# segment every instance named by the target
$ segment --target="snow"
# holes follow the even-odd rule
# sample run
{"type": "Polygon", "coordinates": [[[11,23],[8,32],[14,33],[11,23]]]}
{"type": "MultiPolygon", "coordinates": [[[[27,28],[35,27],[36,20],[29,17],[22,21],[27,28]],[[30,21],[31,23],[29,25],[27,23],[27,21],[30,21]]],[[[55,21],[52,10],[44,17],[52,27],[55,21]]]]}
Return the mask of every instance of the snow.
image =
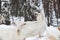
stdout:
{"type": "Polygon", "coordinates": [[[38,39],[36,35],[35,37],[27,37],[26,40],[37,40],[38,39]]]}
{"type": "Polygon", "coordinates": [[[14,17],[10,16],[11,25],[13,23],[11,22],[18,21],[24,22],[25,18],[23,16],[19,17],[12,16],[14,17]]]}
{"type": "MultiPolygon", "coordinates": [[[[0,24],[0,30],[4,30],[13,29],[17,27],[14,25],[6,25],[2,24],[1,26],[0,24]]],[[[38,38],[38,34],[37,36],[31,37],[26,38],[26,40],[37,40],[38,38]]],[[[5,31],[4,31],[0,33],[0,37],[1,37],[1,33],[5,34],[4,33],[5,31]]],[[[7,38],[5,36],[7,35],[4,35],[5,39],[4,37],[5,40],[7,38]]],[[[44,39],[42,38],[38,40],[44,39]]],[[[6,32],[7,32],[8,31],[6,31],[6,32]]],[[[10,33],[10,35],[11,35],[11,34],[10,33]]],[[[13,36],[13,35],[12,34],[12,36],[13,36]]]]}
{"type": "Polygon", "coordinates": [[[13,25],[6,25],[2,24],[1,26],[0,24],[0,30],[3,30],[15,28],[17,27],[13,25]]]}
{"type": "MultiPolygon", "coordinates": [[[[50,40],[50,39],[44,36],[40,38],[39,38],[38,34],[37,36],[29,37],[26,38],[26,40],[50,40]]],[[[12,24],[13,25],[6,25],[2,24],[1,26],[0,24],[0,30],[5,30],[12,29],[16,28],[16,26],[12,24]]],[[[51,27],[47,27],[47,29],[44,34],[45,36],[47,32],[47,30],[52,30],[56,35],[57,33],[57,29],[56,31],[57,27],[49,26],[51,27]]],[[[0,34],[1,36],[1,32],[0,34]]],[[[15,35],[15,34],[14,33],[14,35],[15,35]]],[[[5,35],[4,34],[4,36],[5,36],[5,35]]]]}

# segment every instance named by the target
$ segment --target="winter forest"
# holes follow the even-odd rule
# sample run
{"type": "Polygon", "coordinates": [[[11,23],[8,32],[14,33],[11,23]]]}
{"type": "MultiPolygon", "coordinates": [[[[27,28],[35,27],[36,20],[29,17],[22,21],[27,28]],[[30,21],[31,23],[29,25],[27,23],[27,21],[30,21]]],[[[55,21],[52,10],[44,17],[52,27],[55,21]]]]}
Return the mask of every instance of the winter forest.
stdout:
{"type": "Polygon", "coordinates": [[[0,40],[60,40],[60,6],[59,3],[60,5],[60,0],[0,0],[0,40]]]}
{"type": "MultiPolygon", "coordinates": [[[[33,12],[37,12],[35,11],[40,12],[42,11],[40,10],[44,10],[44,14],[46,18],[48,27],[50,25],[57,26],[58,25],[60,21],[59,22],[60,14],[59,9],[60,11],[59,7],[60,8],[59,4],[59,0],[0,0],[0,16],[4,16],[2,15],[6,16],[4,17],[6,21],[10,21],[11,18],[13,22],[14,21],[14,17],[18,17],[19,21],[20,20],[22,19],[19,17],[24,17],[23,20],[26,21],[36,21],[36,14],[33,12]],[[43,6],[43,7],[42,8],[42,6],[43,6]]],[[[4,23],[3,21],[2,23],[4,23]]]]}

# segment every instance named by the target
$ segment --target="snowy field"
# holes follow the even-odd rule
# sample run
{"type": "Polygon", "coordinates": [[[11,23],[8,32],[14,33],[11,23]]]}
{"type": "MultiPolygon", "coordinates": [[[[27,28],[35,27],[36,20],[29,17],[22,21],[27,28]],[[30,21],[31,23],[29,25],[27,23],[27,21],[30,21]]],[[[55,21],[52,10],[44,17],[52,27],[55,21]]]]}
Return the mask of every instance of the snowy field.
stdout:
{"type": "MultiPolygon", "coordinates": [[[[13,38],[13,35],[11,35],[11,33],[8,35],[8,33],[7,32],[10,32],[9,30],[11,30],[11,29],[15,29],[16,27],[15,25],[4,25],[4,24],[0,25],[0,32],[1,32],[0,34],[0,40],[3,37],[3,39],[2,40],[6,39],[6,40],[9,40],[8,38],[9,38],[10,35],[10,38],[13,38]],[[1,30],[3,31],[1,32],[1,30]],[[2,36],[2,35],[4,35],[2,36]],[[1,34],[2,33],[2,34],[1,34]],[[7,39],[6,38],[7,38],[7,39]]],[[[26,40],[44,40],[45,37],[38,38],[38,35],[33,37],[27,37],[26,40]]],[[[12,39],[9,39],[12,40],[12,39]]],[[[18,38],[18,37],[17,37],[18,38]]]]}
{"type": "MultiPolygon", "coordinates": [[[[10,17],[11,25],[4,25],[4,24],[0,25],[0,40],[20,40],[20,36],[19,35],[17,35],[17,29],[19,28],[15,25],[12,24],[13,21],[16,21],[16,20],[18,21],[21,21],[24,22],[24,18],[23,17],[21,17],[20,18],[18,17],[19,18],[13,16],[13,18],[12,17],[10,17]],[[18,18],[19,20],[17,20],[18,18]]],[[[43,34],[44,36],[43,36],[39,38],[39,35],[28,37],[25,40],[60,40],[59,37],[60,37],[60,32],[57,27],[53,27],[54,26],[46,27],[46,30],[45,30],[44,34],[43,34]]],[[[41,12],[43,15],[46,15],[44,14],[43,5],[42,2],[39,2],[39,4],[41,4],[39,7],[36,7],[37,8],[37,10],[41,10],[41,12]]],[[[33,25],[32,27],[34,26],[34,27],[38,27],[33,25]]],[[[43,17],[44,20],[45,16],[43,17]]],[[[43,23],[43,25],[41,27],[45,24],[43,23]]],[[[40,21],[43,22],[43,21],[40,21]]],[[[32,5],[34,5],[32,4],[32,5]]],[[[39,23],[41,23],[39,22],[39,23]]],[[[55,20],[55,19],[54,19],[55,20]]],[[[55,21],[54,21],[55,22],[55,21]]],[[[19,25],[19,24],[18,25],[19,25]]],[[[27,26],[28,27],[28,26],[27,26]]],[[[39,29],[40,29],[40,28],[39,29]]],[[[35,31],[36,31],[36,30],[35,31]]]]}
{"type": "MultiPolygon", "coordinates": [[[[14,31],[14,29],[16,29],[16,26],[15,25],[4,25],[2,24],[2,25],[0,25],[0,31],[1,33],[0,33],[0,38],[1,40],[5,40],[6,39],[6,40],[14,40],[15,38],[14,37],[15,35],[14,34],[16,34],[16,31],[14,31]],[[14,32],[14,34],[11,33],[14,32]],[[9,32],[10,34],[8,34],[9,32]],[[1,31],[1,30],[3,30],[1,31]],[[12,30],[10,31],[10,30],[12,30]],[[12,31],[13,30],[13,31],[12,31]],[[3,35],[3,36],[2,35],[3,35]]],[[[33,37],[27,37],[26,40],[51,40],[48,37],[45,37],[45,36],[44,37],[41,37],[39,38],[38,35],[35,36],[33,37]]],[[[51,29],[50,30],[53,30],[54,31],[54,33],[57,33],[57,31],[54,28],[52,29],[52,26],[49,27],[47,27],[47,30],[51,29]]],[[[17,38],[17,40],[19,40],[18,37],[16,37],[17,38]]],[[[44,34],[45,35],[47,31],[44,34]]],[[[57,29],[56,27],[55,28],[57,29]]],[[[60,40],[60,39],[59,40],[60,40]]]]}

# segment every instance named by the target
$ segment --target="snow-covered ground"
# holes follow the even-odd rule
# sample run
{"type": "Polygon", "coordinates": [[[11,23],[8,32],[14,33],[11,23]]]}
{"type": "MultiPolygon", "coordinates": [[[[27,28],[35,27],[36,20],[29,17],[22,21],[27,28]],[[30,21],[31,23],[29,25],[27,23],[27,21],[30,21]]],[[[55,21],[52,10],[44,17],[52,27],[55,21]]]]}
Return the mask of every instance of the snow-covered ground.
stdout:
{"type": "Polygon", "coordinates": [[[13,23],[11,22],[18,21],[24,22],[25,20],[23,16],[19,17],[12,16],[14,17],[10,16],[11,25],[13,23]]]}
{"type": "MultiPolygon", "coordinates": [[[[0,33],[0,39],[4,40],[5,39],[5,40],[13,40],[14,37],[13,37],[13,35],[11,34],[12,31],[9,30],[13,30],[16,29],[16,26],[15,25],[4,25],[4,24],[0,25],[0,32],[2,32],[0,33]],[[9,35],[8,33],[10,33],[9,35]],[[1,33],[3,33],[1,34],[1,33]],[[9,39],[9,38],[11,38],[9,39]],[[1,30],[2,30],[2,31],[1,30]]],[[[26,38],[26,40],[38,40],[38,35],[33,37],[28,37],[28,38],[26,38]]],[[[40,40],[44,38],[39,39],[40,40]]],[[[14,31],[15,32],[15,31],[14,31]]],[[[16,33],[15,33],[16,34],[16,33]]],[[[18,37],[17,37],[18,38],[18,37]]]]}
{"type": "MultiPolygon", "coordinates": [[[[0,39],[3,40],[16,40],[15,38],[16,38],[18,39],[17,40],[19,40],[18,38],[20,37],[18,37],[15,35],[16,34],[16,30],[14,29],[17,29],[17,26],[13,25],[14,24],[10,25],[6,25],[2,24],[1,26],[0,24],[0,39]]],[[[27,37],[26,40],[51,40],[49,38],[45,36],[47,32],[48,31],[52,31],[51,34],[55,34],[58,35],[57,32],[58,31],[54,29],[57,29],[57,27],[53,27],[51,26],[46,28],[48,29],[46,30],[43,37],[39,38],[38,35],[37,35],[33,37],[27,37]]],[[[20,21],[24,22],[24,18],[23,17],[17,18],[19,17],[14,17],[13,15],[14,21],[11,16],[10,19],[11,23],[16,20],[19,19],[18,21],[20,21]]],[[[44,11],[45,10],[41,9],[42,10],[41,13],[43,13],[44,16],[44,11]]],[[[41,4],[41,6],[40,9],[42,6],[41,4]]],[[[59,40],[60,40],[60,39],[59,38],[59,40]]]]}
{"type": "MultiPolygon", "coordinates": [[[[0,39],[1,39],[3,40],[6,39],[6,40],[12,40],[14,38],[13,34],[11,33],[11,31],[8,31],[12,29],[13,30],[13,29],[16,29],[16,26],[15,25],[3,25],[4,24],[0,25],[0,32],[1,32],[0,34],[0,39]],[[3,31],[1,32],[1,30],[3,31]],[[10,33],[10,35],[8,33],[10,33]],[[5,31],[7,31],[5,32],[5,31]],[[10,37],[10,39],[9,38],[10,37]],[[11,39],[11,38],[13,38],[11,39]],[[1,33],[2,33],[2,34],[1,33]],[[2,36],[3,35],[3,36],[2,36]],[[2,38],[3,37],[3,38],[2,38]]],[[[51,40],[46,37],[42,37],[40,38],[38,37],[38,35],[35,36],[34,37],[27,37],[26,40],[51,40]]],[[[57,29],[57,27],[54,27],[54,28],[51,25],[50,27],[47,27],[47,30],[51,29],[50,30],[53,30],[56,33],[57,31],[54,28],[56,28],[57,29]],[[53,29],[52,29],[53,28],[53,29]]],[[[44,34],[45,35],[47,31],[44,34]]],[[[16,33],[14,33],[15,35],[16,33]]],[[[18,38],[18,37],[15,37],[18,38]]]]}
{"type": "Polygon", "coordinates": [[[1,26],[0,24],[0,30],[4,30],[8,29],[17,28],[13,25],[6,25],[2,24],[1,26]]]}
{"type": "MultiPolygon", "coordinates": [[[[4,24],[0,25],[0,32],[1,32],[0,34],[0,39],[4,40],[4,39],[8,40],[9,37],[11,38],[12,37],[13,38],[13,35],[11,35],[11,32],[10,35],[7,34],[8,31],[10,32],[9,30],[11,30],[11,29],[15,29],[16,27],[15,25],[4,25],[4,24]],[[1,32],[1,30],[4,32],[1,32]],[[1,35],[1,33],[3,34],[1,35]],[[2,35],[4,35],[2,36],[2,35]],[[8,37],[8,36],[10,36],[8,37]],[[5,33],[5,34],[4,33],[5,33]],[[4,36],[4,37],[3,37],[4,36]],[[2,37],[3,37],[3,38],[2,37]]],[[[26,40],[44,40],[44,37],[41,38],[38,38],[38,35],[33,37],[27,37],[26,40]]],[[[16,34],[16,33],[15,33],[16,34]]],[[[10,39],[11,40],[11,39],[10,39]]]]}
{"type": "Polygon", "coordinates": [[[16,28],[15,26],[11,25],[6,25],[2,24],[1,26],[0,24],[0,40],[12,40],[14,31],[16,28]]]}

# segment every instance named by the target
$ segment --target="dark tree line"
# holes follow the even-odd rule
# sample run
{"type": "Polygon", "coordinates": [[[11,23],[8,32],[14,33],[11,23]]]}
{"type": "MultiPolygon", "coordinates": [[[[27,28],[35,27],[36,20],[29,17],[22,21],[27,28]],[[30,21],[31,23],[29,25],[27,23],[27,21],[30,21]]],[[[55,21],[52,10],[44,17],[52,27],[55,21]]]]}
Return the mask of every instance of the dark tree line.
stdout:
{"type": "MultiPolygon", "coordinates": [[[[25,17],[25,21],[29,21],[36,20],[36,18],[35,14],[31,11],[36,10],[36,8],[32,8],[30,4],[30,1],[28,0],[11,0],[11,5],[10,3],[11,9],[11,15],[18,16],[24,16],[25,17]]],[[[32,1],[34,2],[36,6],[38,5],[35,0],[32,1]]]]}
{"type": "Polygon", "coordinates": [[[17,0],[11,0],[11,5],[10,3],[11,9],[11,15],[13,15],[17,16],[18,15],[19,7],[19,0],[15,1],[17,0]]]}
{"type": "Polygon", "coordinates": [[[51,23],[51,17],[49,20],[49,18],[52,14],[53,10],[52,12],[52,5],[55,12],[55,15],[57,19],[57,25],[58,23],[58,18],[60,18],[60,0],[42,0],[43,2],[45,14],[46,17],[48,17],[48,25],[52,24],[51,23]],[[50,19],[50,24],[49,22],[50,19]],[[49,8],[49,6],[50,6],[50,7],[49,8]]]}
{"type": "MultiPolygon", "coordinates": [[[[51,4],[54,8],[54,10],[56,14],[56,16],[57,18],[57,14],[60,15],[59,9],[60,11],[60,7],[59,3],[60,5],[60,0],[41,0],[43,1],[45,14],[46,16],[51,13],[49,13],[50,9],[49,11],[49,6],[50,4],[48,3],[53,3],[51,4]]],[[[59,18],[60,16],[58,16],[59,18]]],[[[51,8],[51,7],[50,6],[50,8],[51,8]]]]}
{"type": "MultiPolygon", "coordinates": [[[[36,20],[36,17],[34,13],[36,11],[40,12],[40,10],[37,10],[35,6],[39,7],[37,6],[40,6],[38,4],[38,0],[32,0],[32,1],[34,4],[33,8],[30,3],[30,0],[10,0],[10,5],[9,3],[10,7],[10,14],[13,16],[17,16],[15,17],[20,16],[18,17],[23,16],[25,17],[25,21],[29,21],[36,20]]],[[[55,15],[57,19],[60,18],[60,0],[41,0],[43,1],[43,5],[46,18],[47,16],[48,22],[48,24],[49,26],[52,21],[51,20],[52,13],[52,9],[54,9],[55,13],[55,15]],[[49,18],[50,18],[50,19],[49,20],[49,18]],[[49,21],[50,21],[50,22],[49,23],[49,21]]],[[[0,1],[0,14],[1,12],[1,0],[0,1]]],[[[57,20],[57,22],[58,22],[58,21],[57,20]]]]}
{"type": "MultiPolygon", "coordinates": [[[[0,0],[0,15],[3,16],[3,18],[5,18],[4,20],[1,21],[5,21],[7,24],[10,23],[10,16],[12,16],[12,18],[14,22],[14,18],[13,18],[14,15],[15,17],[20,17],[23,16],[25,18],[25,21],[36,21],[36,15],[34,14],[34,11],[38,11],[36,10],[36,7],[31,7],[31,5],[30,5],[30,0],[10,0],[10,3],[8,4],[8,1],[2,1],[2,0],[0,0]],[[1,6],[2,2],[4,2],[3,6],[1,6]],[[6,7],[8,11],[6,11],[6,7]],[[8,21],[6,22],[6,21],[8,21]],[[10,13],[9,13],[10,12],[10,13]],[[8,23],[7,22],[8,22],[8,23]]],[[[38,5],[36,0],[32,0],[33,3],[34,3],[34,6],[37,6],[38,5]]],[[[4,23],[4,22],[1,22],[4,23]]],[[[1,19],[0,19],[1,20],[1,19]]]]}

